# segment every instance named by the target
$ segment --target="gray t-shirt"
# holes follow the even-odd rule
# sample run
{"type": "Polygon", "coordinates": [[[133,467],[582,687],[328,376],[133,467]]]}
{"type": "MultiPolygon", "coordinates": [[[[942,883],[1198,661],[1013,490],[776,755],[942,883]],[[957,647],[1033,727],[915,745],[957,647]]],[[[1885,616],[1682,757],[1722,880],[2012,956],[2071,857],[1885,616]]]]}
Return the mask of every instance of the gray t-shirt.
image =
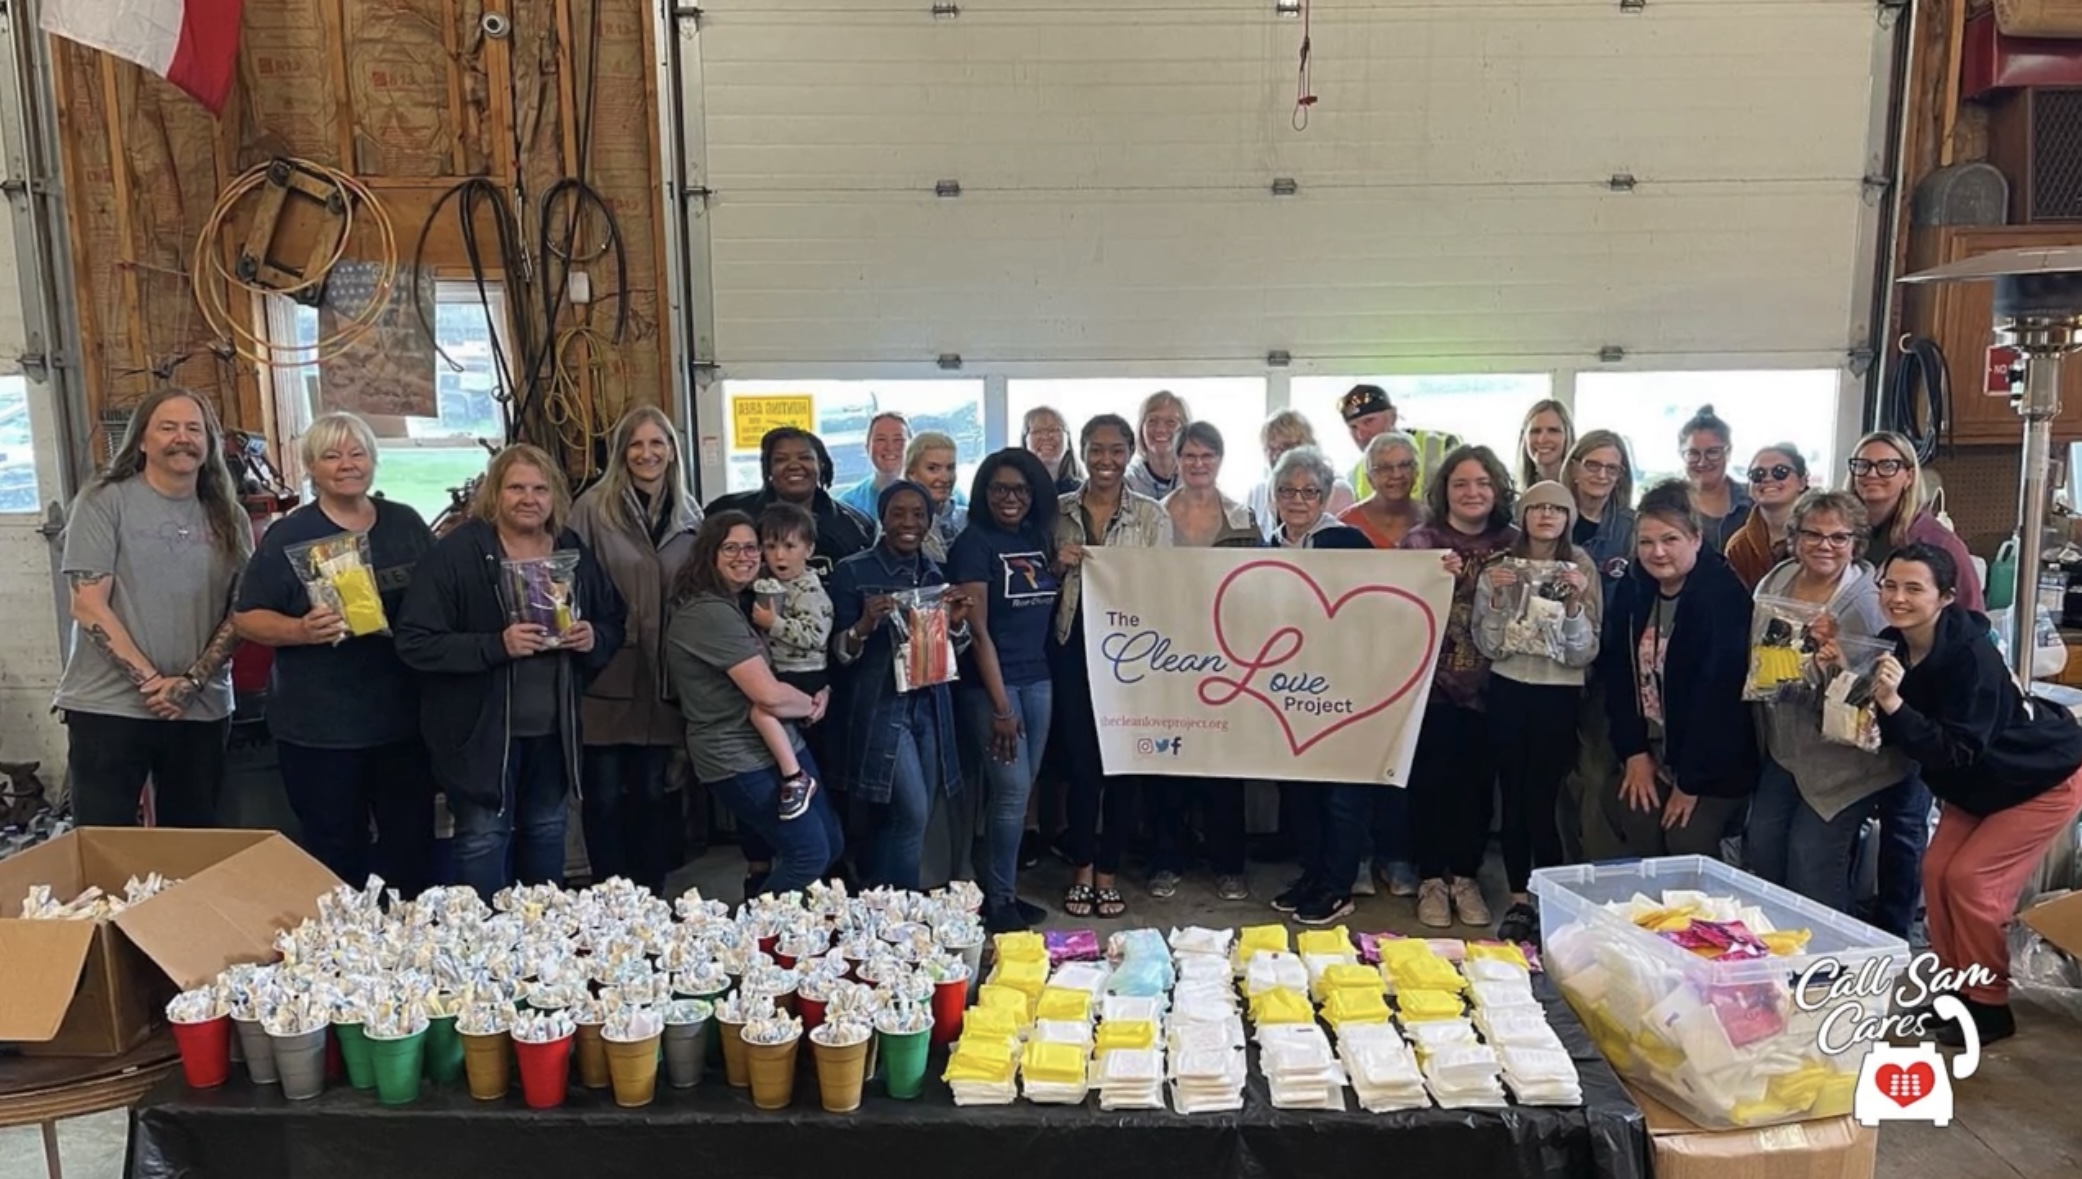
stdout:
{"type": "MultiPolygon", "coordinates": [[[[230,595],[244,555],[227,555],[214,543],[206,510],[196,497],[164,497],[141,475],[114,484],[88,487],[75,499],[64,534],[63,572],[111,575],[110,608],[153,668],[165,675],[183,675],[202,654],[230,609],[230,595]]],[[[58,709],[154,720],[131,679],[73,623],[68,660],[55,698],[58,709]]],[[[233,699],[228,659],[208,687],[194,697],[182,720],[217,721],[228,716],[233,699]]]]}
{"type": "MultiPolygon", "coordinates": [[[[678,608],[669,621],[666,638],[668,672],[686,722],[687,742],[696,779],[707,784],[773,766],[774,761],[750,720],[750,701],[729,677],[728,670],[753,657],[772,663],[766,646],[736,601],[713,594],[699,594],[678,608]]],[[[793,725],[788,726],[792,744],[802,747],[793,725]]]]}

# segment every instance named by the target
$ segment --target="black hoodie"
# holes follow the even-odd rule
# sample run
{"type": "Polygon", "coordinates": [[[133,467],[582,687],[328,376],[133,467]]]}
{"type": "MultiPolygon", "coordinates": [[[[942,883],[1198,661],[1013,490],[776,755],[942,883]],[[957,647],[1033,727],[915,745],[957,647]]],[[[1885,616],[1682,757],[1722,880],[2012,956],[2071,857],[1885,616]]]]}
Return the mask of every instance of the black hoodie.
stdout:
{"type": "Polygon", "coordinates": [[[1953,603],[1939,614],[1932,648],[1921,662],[1909,668],[1906,644],[1898,629],[1888,628],[1878,637],[1895,644],[1896,656],[1907,670],[1898,690],[1903,704],[1892,714],[1881,711],[1879,724],[1883,740],[1919,762],[1923,779],[1939,799],[1982,818],[2027,801],[2068,780],[2082,765],[2082,727],[2066,709],[2037,700],[2028,705],[1990,636],[1987,617],[1953,603]]]}
{"type": "MultiPolygon", "coordinates": [[[[1664,659],[1663,708],[1666,766],[1680,791],[1697,796],[1738,799],[1752,793],[1760,772],[1750,707],[1740,698],[1747,671],[1752,598],[1721,554],[1702,546],[1678,602],[1664,659]]],[[[1596,667],[1605,692],[1613,750],[1620,761],[1649,750],[1647,725],[1641,713],[1637,670],[1638,642],[1651,617],[1661,589],[1637,561],[1612,593],[1596,667]]]]}

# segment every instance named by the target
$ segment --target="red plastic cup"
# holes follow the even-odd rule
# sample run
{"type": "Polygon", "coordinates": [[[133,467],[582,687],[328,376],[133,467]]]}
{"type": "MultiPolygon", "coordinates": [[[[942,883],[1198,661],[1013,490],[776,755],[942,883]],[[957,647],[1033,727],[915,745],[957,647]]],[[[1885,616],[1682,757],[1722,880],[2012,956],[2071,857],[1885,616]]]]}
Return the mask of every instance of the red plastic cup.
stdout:
{"type": "Polygon", "coordinates": [[[758,938],[757,947],[759,951],[771,957],[775,955],[778,939],[778,934],[758,938]]]}
{"type": "Polygon", "coordinates": [[[171,1027],[179,1052],[187,1085],[197,1089],[208,1089],[225,1085],[230,1075],[231,1022],[228,1015],[198,1023],[172,1023],[171,1027]]]}
{"type": "Polygon", "coordinates": [[[810,1000],[798,993],[796,997],[797,1013],[803,1025],[803,1032],[805,1035],[825,1022],[827,1002],[810,1000]]]}
{"type": "Polygon", "coordinates": [[[784,969],[793,969],[796,965],[797,960],[792,956],[780,953],[776,950],[772,954],[777,965],[784,969]]]}
{"type": "Polygon", "coordinates": [[[325,1050],[325,1077],[328,1082],[337,1082],[343,1080],[345,1074],[344,1061],[336,1030],[328,1026],[325,1050]]]}
{"type": "Polygon", "coordinates": [[[521,1076],[524,1101],[529,1108],[541,1109],[554,1108],[564,1104],[568,1089],[573,1036],[546,1043],[514,1042],[515,1055],[521,1076]]]}
{"type": "Polygon", "coordinates": [[[933,1026],[929,1042],[936,1047],[958,1040],[961,1032],[967,995],[967,978],[961,978],[935,984],[932,998],[933,1026]]]}

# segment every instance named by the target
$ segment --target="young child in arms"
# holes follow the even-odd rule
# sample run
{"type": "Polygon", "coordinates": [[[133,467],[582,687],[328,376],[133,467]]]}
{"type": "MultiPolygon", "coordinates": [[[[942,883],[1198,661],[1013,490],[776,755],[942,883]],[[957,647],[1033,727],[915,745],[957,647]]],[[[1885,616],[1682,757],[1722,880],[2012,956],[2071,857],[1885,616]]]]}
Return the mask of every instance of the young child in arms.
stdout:
{"type": "MultiPolygon", "coordinates": [[[[763,511],[757,525],[765,563],[765,574],[754,583],[753,625],[766,633],[777,679],[813,697],[828,686],[827,649],[833,622],[833,606],[818,575],[807,567],[816,541],[816,522],[809,512],[794,504],[774,503],[763,511]]],[[[782,777],[777,816],[785,822],[805,814],[819,786],[815,779],[801,768],[784,721],[754,705],[750,713],[751,722],[770,752],[782,777]]]]}

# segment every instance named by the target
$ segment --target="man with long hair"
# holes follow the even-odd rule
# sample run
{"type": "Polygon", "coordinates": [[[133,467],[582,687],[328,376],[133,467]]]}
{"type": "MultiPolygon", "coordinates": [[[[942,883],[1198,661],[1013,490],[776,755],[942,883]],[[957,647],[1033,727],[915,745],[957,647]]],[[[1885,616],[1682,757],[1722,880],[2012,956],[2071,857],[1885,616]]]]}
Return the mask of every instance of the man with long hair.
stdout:
{"type": "Polygon", "coordinates": [[[67,724],[72,804],[81,825],[136,826],[144,782],[153,781],[158,824],[176,827],[214,827],[232,699],[228,660],[238,641],[229,617],[238,579],[252,546],[251,528],[223,454],[222,432],[208,403],[191,391],[165,388],[138,404],[107,470],[79,494],[67,519],[62,566],[70,587],[71,643],[55,703],[67,724]]]}

